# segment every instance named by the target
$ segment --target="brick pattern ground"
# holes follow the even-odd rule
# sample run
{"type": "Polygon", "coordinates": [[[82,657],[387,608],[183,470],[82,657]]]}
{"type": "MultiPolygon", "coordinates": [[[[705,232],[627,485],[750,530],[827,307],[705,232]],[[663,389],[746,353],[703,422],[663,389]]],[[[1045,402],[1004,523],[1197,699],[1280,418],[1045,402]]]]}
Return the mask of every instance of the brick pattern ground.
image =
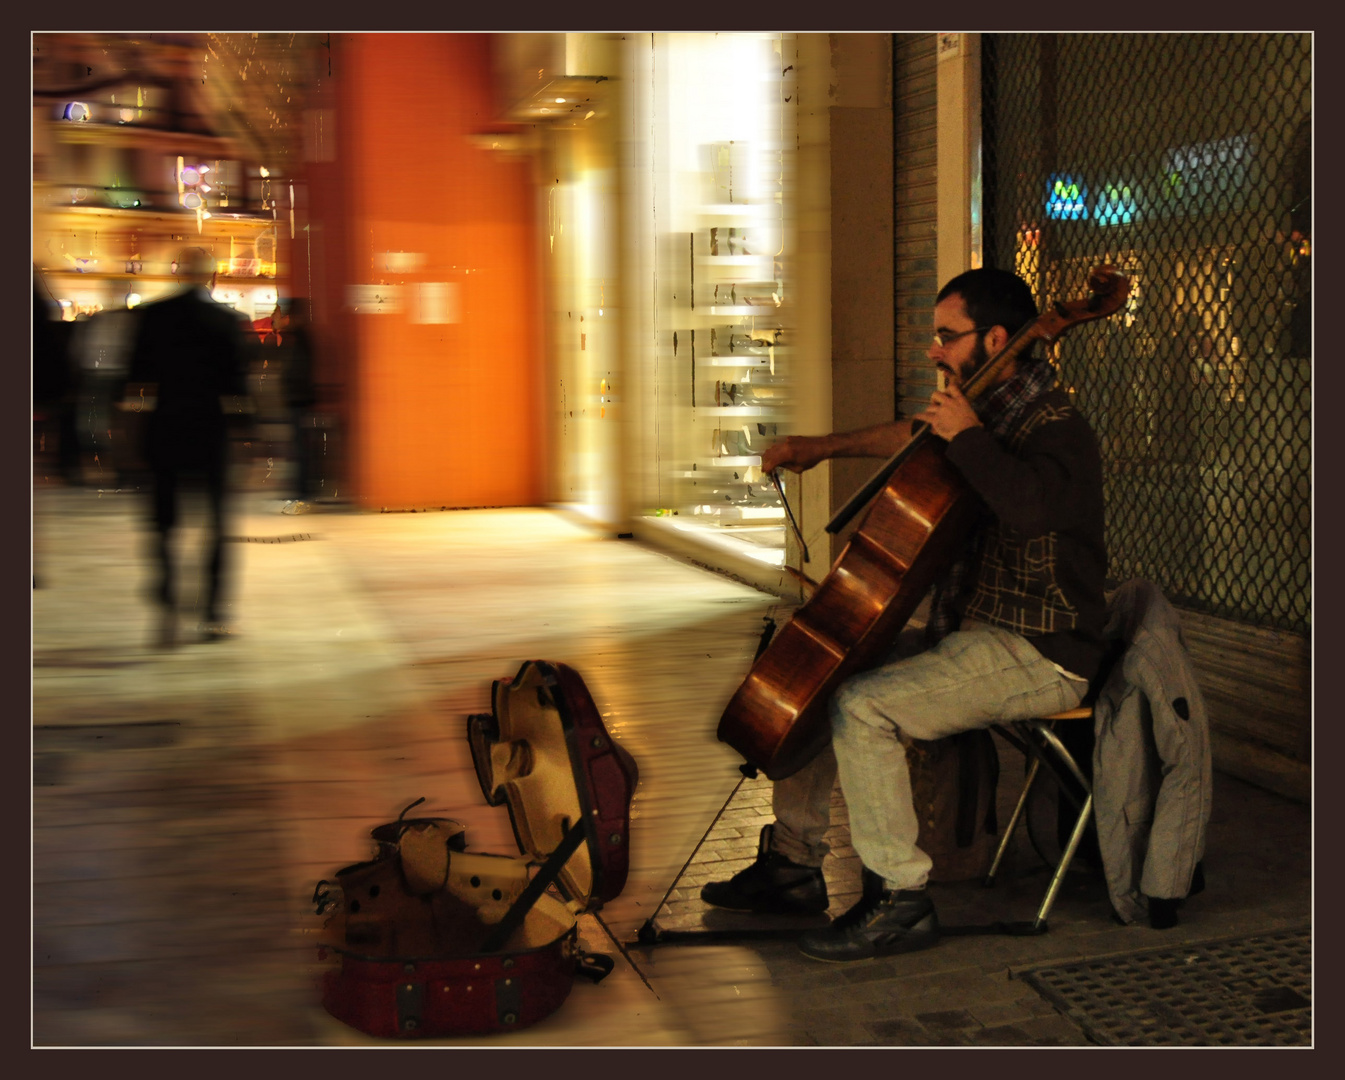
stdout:
{"type": "MultiPolygon", "coordinates": [[[[695,947],[698,942],[748,942],[768,970],[771,984],[787,1005],[793,1046],[1094,1046],[1083,1027],[1018,975],[1046,963],[1123,954],[1132,949],[1204,940],[1223,926],[1293,927],[1307,920],[1305,863],[1297,858],[1280,894],[1263,878],[1264,894],[1246,894],[1241,912],[1228,894],[1233,875],[1249,886],[1244,863],[1252,848],[1270,849],[1249,832],[1278,832],[1306,819],[1306,810],[1221,774],[1207,863],[1222,866],[1220,901],[1207,894],[1189,900],[1178,927],[1158,932],[1145,925],[1121,926],[1112,915],[1101,873],[1087,866],[1068,874],[1043,937],[953,933],[930,951],[848,964],[825,964],[803,956],[791,940],[801,928],[822,924],[822,919],[767,918],[717,910],[699,901],[702,884],[730,876],[755,859],[761,826],[771,821],[769,781],[745,778],[724,808],[645,932],[657,932],[659,943],[632,947],[632,959],[656,964],[659,951],[695,947]],[[764,927],[776,933],[761,939],[764,927]]],[[[945,928],[986,927],[998,921],[1031,921],[1051,874],[1021,831],[1009,849],[995,889],[985,889],[979,881],[931,884],[930,889],[945,928]]],[[[838,790],[833,796],[829,855],[823,864],[831,901],[828,918],[846,910],[858,896],[861,863],[849,843],[847,811],[838,790]]],[[[1007,821],[1021,784],[1022,764],[1015,751],[1001,745],[1000,823],[1007,821]]],[[[1280,852],[1276,861],[1287,871],[1288,850],[1280,852]]]]}

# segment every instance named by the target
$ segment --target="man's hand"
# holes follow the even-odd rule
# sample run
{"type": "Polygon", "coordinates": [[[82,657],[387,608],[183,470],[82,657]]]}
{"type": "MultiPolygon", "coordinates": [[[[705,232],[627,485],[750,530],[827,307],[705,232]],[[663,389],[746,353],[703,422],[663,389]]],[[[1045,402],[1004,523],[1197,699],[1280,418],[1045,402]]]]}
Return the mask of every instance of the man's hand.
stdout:
{"type": "Polygon", "coordinates": [[[764,473],[769,474],[782,467],[797,473],[810,469],[828,457],[826,440],[826,436],[798,436],[792,435],[767,447],[762,456],[761,468],[764,473]]]}
{"type": "Polygon", "coordinates": [[[912,436],[911,423],[905,419],[898,421],[890,421],[854,431],[814,436],[789,436],[768,447],[762,455],[762,472],[769,474],[782,467],[794,472],[803,472],[828,459],[862,457],[888,458],[907,444],[912,436]]]}
{"type": "Polygon", "coordinates": [[[935,434],[949,442],[958,434],[970,428],[982,426],[970,403],[955,383],[950,383],[945,391],[935,391],[928,407],[915,418],[928,423],[935,434]]]}

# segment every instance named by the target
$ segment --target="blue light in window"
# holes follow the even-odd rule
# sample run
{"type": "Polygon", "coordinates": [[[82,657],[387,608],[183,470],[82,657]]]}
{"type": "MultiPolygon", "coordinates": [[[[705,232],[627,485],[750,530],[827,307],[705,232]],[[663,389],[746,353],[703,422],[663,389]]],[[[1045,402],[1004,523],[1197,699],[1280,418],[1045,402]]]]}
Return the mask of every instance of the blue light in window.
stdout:
{"type": "Polygon", "coordinates": [[[1057,174],[1052,176],[1048,182],[1048,195],[1046,207],[1047,216],[1051,218],[1069,220],[1086,218],[1087,214],[1086,198],[1088,193],[1086,186],[1069,174],[1057,174]]]}
{"type": "Polygon", "coordinates": [[[1093,212],[1094,222],[1100,226],[1110,226],[1128,224],[1133,220],[1136,212],[1136,205],[1131,185],[1117,182],[1103,184],[1093,212]]]}

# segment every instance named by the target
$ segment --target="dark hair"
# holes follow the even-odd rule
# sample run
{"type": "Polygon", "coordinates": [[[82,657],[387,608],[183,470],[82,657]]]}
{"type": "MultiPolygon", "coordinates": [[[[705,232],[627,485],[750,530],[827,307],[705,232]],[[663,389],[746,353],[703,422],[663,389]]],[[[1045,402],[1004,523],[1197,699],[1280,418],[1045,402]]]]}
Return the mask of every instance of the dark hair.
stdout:
{"type": "Polygon", "coordinates": [[[977,326],[1003,326],[1011,336],[1039,315],[1030,287],[1019,277],[1007,271],[993,268],[980,268],[967,271],[951,279],[938,293],[936,303],[956,294],[963,299],[968,315],[977,326]]]}

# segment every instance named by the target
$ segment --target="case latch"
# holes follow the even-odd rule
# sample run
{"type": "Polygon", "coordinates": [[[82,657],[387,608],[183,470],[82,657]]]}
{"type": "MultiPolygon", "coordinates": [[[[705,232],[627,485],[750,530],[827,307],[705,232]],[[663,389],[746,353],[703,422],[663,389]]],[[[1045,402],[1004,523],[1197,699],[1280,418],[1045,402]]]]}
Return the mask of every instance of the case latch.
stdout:
{"type": "Polygon", "coordinates": [[[408,1033],[418,1030],[422,1022],[424,997],[424,983],[417,981],[403,981],[398,982],[396,994],[399,1030],[408,1033]]]}

